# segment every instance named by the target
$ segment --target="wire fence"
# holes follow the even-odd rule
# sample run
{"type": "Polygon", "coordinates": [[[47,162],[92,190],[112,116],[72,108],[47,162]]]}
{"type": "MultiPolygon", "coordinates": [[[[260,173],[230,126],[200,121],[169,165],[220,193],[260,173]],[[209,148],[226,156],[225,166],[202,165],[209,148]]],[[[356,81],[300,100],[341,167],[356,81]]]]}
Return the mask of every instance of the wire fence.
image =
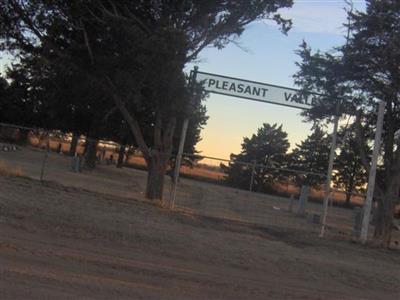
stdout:
{"type": "MultiPolygon", "coordinates": [[[[178,193],[176,204],[179,208],[204,215],[232,219],[238,221],[273,226],[283,227],[293,230],[310,230],[316,233],[320,231],[323,199],[325,195],[326,185],[322,183],[312,188],[304,186],[293,178],[305,175],[319,177],[321,182],[326,182],[326,175],[313,172],[273,167],[251,162],[241,162],[205,156],[196,156],[197,159],[193,160],[181,168],[181,179],[178,186],[178,193]],[[228,180],[227,168],[233,165],[239,165],[241,172],[236,180],[228,180]],[[275,179],[265,185],[257,185],[257,175],[260,174],[265,177],[268,173],[275,179]],[[209,183],[215,184],[211,189],[209,183]],[[185,179],[197,179],[194,181],[185,179]],[[283,177],[276,174],[283,174],[283,177]]],[[[349,236],[357,235],[359,219],[359,213],[355,214],[352,209],[348,209],[348,201],[352,207],[362,207],[365,197],[361,194],[353,193],[349,195],[339,190],[331,189],[328,222],[328,227],[331,233],[349,236]]]]}
{"type": "MultiPolygon", "coordinates": [[[[253,162],[243,162],[198,155],[184,154],[177,191],[176,209],[192,213],[249,223],[280,227],[290,230],[305,230],[317,233],[320,227],[323,197],[325,192],[324,183],[312,188],[306,188],[292,179],[300,175],[310,175],[321,178],[322,183],[327,175],[310,172],[257,164],[253,162]],[[227,170],[234,165],[239,166],[240,172],[235,181],[230,181],[227,170]],[[260,175],[270,174],[272,179],[266,185],[260,183],[260,175]],[[286,176],[274,177],[278,171],[286,176]]],[[[132,146],[119,144],[111,141],[95,140],[72,134],[0,123],[0,174],[11,174],[28,177],[44,181],[51,181],[66,186],[128,198],[143,199],[146,186],[146,162],[138,149],[132,146]],[[96,165],[95,169],[87,168],[87,152],[90,145],[94,145],[94,160],[96,165]]],[[[330,208],[328,218],[328,226],[332,233],[352,236],[357,226],[358,216],[353,210],[344,208],[347,198],[355,206],[363,206],[364,195],[353,194],[348,197],[343,191],[332,190],[330,197],[330,208]]],[[[164,199],[169,197],[171,180],[167,176],[165,180],[164,199]]],[[[167,174],[172,174],[173,163],[169,165],[167,174]]]]}

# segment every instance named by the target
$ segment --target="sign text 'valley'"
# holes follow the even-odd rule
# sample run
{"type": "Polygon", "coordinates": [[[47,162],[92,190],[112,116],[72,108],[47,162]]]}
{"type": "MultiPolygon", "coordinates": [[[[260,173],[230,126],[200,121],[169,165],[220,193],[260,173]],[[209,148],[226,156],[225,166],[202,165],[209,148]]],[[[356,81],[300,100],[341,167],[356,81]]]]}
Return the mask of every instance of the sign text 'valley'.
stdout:
{"type": "Polygon", "coordinates": [[[282,105],[304,109],[309,109],[318,103],[319,100],[317,96],[312,94],[307,96],[300,95],[298,90],[262,83],[240,79],[202,72],[198,71],[196,75],[196,81],[202,82],[205,89],[210,92],[252,100],[282,105]]]}

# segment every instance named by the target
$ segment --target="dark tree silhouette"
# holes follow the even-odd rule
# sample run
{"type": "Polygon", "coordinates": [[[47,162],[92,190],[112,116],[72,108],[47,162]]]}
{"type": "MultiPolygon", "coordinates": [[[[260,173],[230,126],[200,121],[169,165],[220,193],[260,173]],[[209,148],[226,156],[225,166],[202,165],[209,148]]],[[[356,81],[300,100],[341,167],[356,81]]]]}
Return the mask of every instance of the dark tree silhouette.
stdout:
{"type": "Polygon", "coordinates": [[[258,129],[256,134],[249,138],[245,137],[242,144],[242,150],[240,154],[231,154],[232,163],[227,166],[223,167],[225,173],[227,174],[226,179],[227,183],[233,186],[245,189],[249,188],[252,172],[252,164],[264,165],[266,167],[256,166],[254,174],[254,183],[253,190],[260,192],[272,191],[272,184],[278,182],[283,179],[284,173],[277,169],[284,167],[287,161],[286,154],[290,145],[287,138],[287,133],[282,129],[282,125],[279,126],[276,124],[271,125],[264,122],[263,127],[258,129]],[[251,164],[244,166],[243,162],[251,164]]]}
{"type": "MultiPolygon", "coordinates": [[[[296,146],[290,155],[290,161],[289,166],[291,169],[324,175],[326,174],[328,167],[330,148],[330,138],[322,128],[318,126],[314,126],[314,130],[306,139],[296,146]]],[[[316,175],[299,172],[294,178],[298,185],[305,185],[317,187],[321,184],[325,183],[325,177],[316,175]]]]}
{"type": "Polygon", "coordinates": [[[183,72],[184,65],[194,60],[202,49],[208,46],[222,48],[241,34],[248,24],[258,19],[267,18],[275,20],[285,33],[289,28],[290,22],[281,18],[276,12],[280,7],[291,7],[293,0],[209,1],[111,1],[107,0],[71,1],[31,1],[10,0],[0,3],[0,36],[2,48],[16,51],[21,55],[39,55],[43,63],[62,66],[66,69],[75,68],[90,78],[100,89],[104,89],[127,123],[131,132],[145,159],[148,167],[148,177],[146,195],[149,199],[162,200],[165,170],[173,147],[173,139],[179,120],[191,116],[199,107],[203,98],[202,93],[192,93],[183,72]],[[152,127],[153,139],[147,139],[144,133],[148,130],[141,123],[143,118],[154,120],[145,126],[152,127]]]}
{"type": "Polygon", "coordinates": [[[378,169],[374,196],[378,204],[375,220],[375,240],[387,248],[390,244],[395,203],[398,199],[400,183],[400,141],[395,139],[395,133],[400,127],[400,78],[399,74],[400,56],[400,7],[398,1],[390,0],[367,0],[365,12],[349,12],[349,20],[347,41],[345,45],[335,50],[335,54],[322,53],[318,52],[314,54],[304,43],[299,52],[301,59],[299,72],[295,76],[297,83],[304,89],[318,91],[326,95],[322,105],[304,114],[309,119],[316,120],[327,119],[334,110],[334,104],[338,99],[342,99],[342,111],[356,114],[356,121],[358,149],[365,170],[369,173],[370,165],[370,158],[365,151],[365,145],[372,141],[377,119],[377,103],[382,100],[386,104],[382,147],[381,151],[382,155],[378,169]]]}

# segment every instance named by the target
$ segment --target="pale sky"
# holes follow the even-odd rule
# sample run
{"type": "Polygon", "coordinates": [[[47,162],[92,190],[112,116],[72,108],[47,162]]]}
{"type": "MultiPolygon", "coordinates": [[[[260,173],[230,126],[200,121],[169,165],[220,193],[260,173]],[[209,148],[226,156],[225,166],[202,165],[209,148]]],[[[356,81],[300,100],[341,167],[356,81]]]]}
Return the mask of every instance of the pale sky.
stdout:
{"type": "MultiPolygon", "coordinates": [[[[196,64],[201,71],[289,87],[295,87],[291,76],[298,70],[294,62],[299,60],[295,52],[304,39],[314,49],[328,50],[343,43],[346,30],[342,24],[346,22],[345,4],[344,0],[332,1],[302,1],[298,0],[290,10],[281,10],[281,15],[292,18],[293,28],[286,36],[279,32],[275,25],[269,22],[258,22],[250,25],[239,40],[242,46],[248,50],[246,52],[233,45],[221,50],[209,48],[202,52],[196,64]]],[[[292,148],[310,133],[311,124],[304,123],[299,115],[300,110],[293,108],[285,107],[214,94],[211,94],[206,103],[209,117],[208,123],[202,132],[202,141],[197,145],[197,149],[204,155],[222,158],[228,158],[231,153],[240,153],[243,137],[252,135],[265,122],[283,124],[283,128],[288,134],[292,148]]],[[[365,6],[364,1],[353,1],[356,9],[364,10],[365,6]]],[[[188,67],[193,68],[194,63],[188,67]]]]}

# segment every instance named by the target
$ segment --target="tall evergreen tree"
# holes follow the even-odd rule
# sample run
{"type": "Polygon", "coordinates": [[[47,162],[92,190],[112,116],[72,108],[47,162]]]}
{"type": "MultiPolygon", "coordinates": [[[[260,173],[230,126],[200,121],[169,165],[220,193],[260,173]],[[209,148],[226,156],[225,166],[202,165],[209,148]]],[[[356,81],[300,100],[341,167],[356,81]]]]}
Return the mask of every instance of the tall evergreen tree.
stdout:
{"type": "Polygon", "coordinates": [[[227,183],[233,186],[241,188],[248,189],[253,171],[251,164],[262,165],[266,167],[256,166],[254,174],[254,183],[253,190],[260,192],[271,191],[273,183],[279,182],[284,174],[278,170],[286,164],[286,154],[290,145],[287,138],[287,133],[283,130],[281,125],[264,123],[262,127],[258,129],[256,134],[253,134],[251,138],[244,137],[242,145],[242,150],[240,154],[231,154],[231,163],[223,169],[227,175],[226,178],[227,183]],[[242,163],[250,163],[246,165],[242,163]]]}
{"type": "MultiPolygon", "coordinates": [[[[290,162],[289,167],[294,170],[298,170],[304,172],[314,173],[324,175],[326,172],[328,167],[330,148],[330,138],[320,126],[315,126],[313,132],[306,139],[296,146],[290,155],[290,162]]],[[[294,176],[295,182],[299,185],[306,185],[316,187],[325,182],[325,177],[317,175],[298,172],[300,173],[294,176]]]]}
{"type": "Polygon", "coordinates": [[[372,142],[377,118],[377,104],[381,101],[386,103],[384,123],[383,140],[378,170],[374,196],[378,204],[376,212],[374,238],[385,247],[390,245],[394,207],[398,197],[400,185],[400,141],[395,139],[395,132],[400,129],[400,12],[400,3],[395,0],[366,0],[366,12],[349,12],[349,32],[346,44],[336,50],[334,60],[326,54],[317,53],[313,55],[308,47],[304,47],[299,51],[302,61],[299,65],[301,70],[296,74],[297,83],[305,89],[312,89],[317,90],[326,95],[325,100],[331,101],[323,101],[326,105],[317,107],[306,114],[309,119],[326,119],[334,110],[333,99],[342,99],[342,111],[353,113],[356,117],[357,136],[359,153],[365,169],[369,172],[370,166],[370,159],[364,150],[365,145],[372,142]]]}
{"type": "Polygon", "coordinates": [[[101,0],[79,1],[58,1],[52,0],[30,1],[9,0],[0,3],[0,31],[1,47],[17,51],[22,55],[39,55],[44,63],[57,64],[66,68],[74,67],[91,77],[99,87],[104,87],[115,105],[128,124],[133,135],[145,158],[148,168],[148,178],[146,192],[147,198],[162,200],[165,170],[172,151],[173,137],[179,120],[189,116],[201,105],[202,95],[198,93],[193,94],[188,87],[183,71],[185,64],[196,59],[200,51],[210,45],[222,48],[244,31],[246,25],[258,19],[269,18],[280,24],[283,31],[289,30],[290,22],[281,18],[277,11],[280,7],[291,7],[293,0],[209,1],[117,1],[101,0]],[[140,121],[148,111],[146,118],[152,117],[153,121],[148,124],[154,132],[153,139],[147,141],[140,121]]]}
{"type": "MultiPolygon", "coordinates": [[[[336,159],[334,169],[335,169],[335,173],[333,177],[333,182],[337,188],[346,191],[346,197],[345,202],[347,206],[350,206],[350,200],[353,193],[364,191],[368,180],[368,175],[363,165],[357,143],[354,125],[353,125],[348,128],[343,127],[339,130],[338,135],[340,141],[339,146],[340,151],[336,159]]],[[[369,147],[366,147],[365,152],[370,153],[369,147]]]]}
{"type": "Polygon", "coordinates": [[[7,80],[0,75],[0,118],[1,120],[1,115],[4,110],[4,105],[7,101],[9,96],[8,97],[9,92],[8,87],[9,89],[9,85],[7,81],[7,80]]]}

